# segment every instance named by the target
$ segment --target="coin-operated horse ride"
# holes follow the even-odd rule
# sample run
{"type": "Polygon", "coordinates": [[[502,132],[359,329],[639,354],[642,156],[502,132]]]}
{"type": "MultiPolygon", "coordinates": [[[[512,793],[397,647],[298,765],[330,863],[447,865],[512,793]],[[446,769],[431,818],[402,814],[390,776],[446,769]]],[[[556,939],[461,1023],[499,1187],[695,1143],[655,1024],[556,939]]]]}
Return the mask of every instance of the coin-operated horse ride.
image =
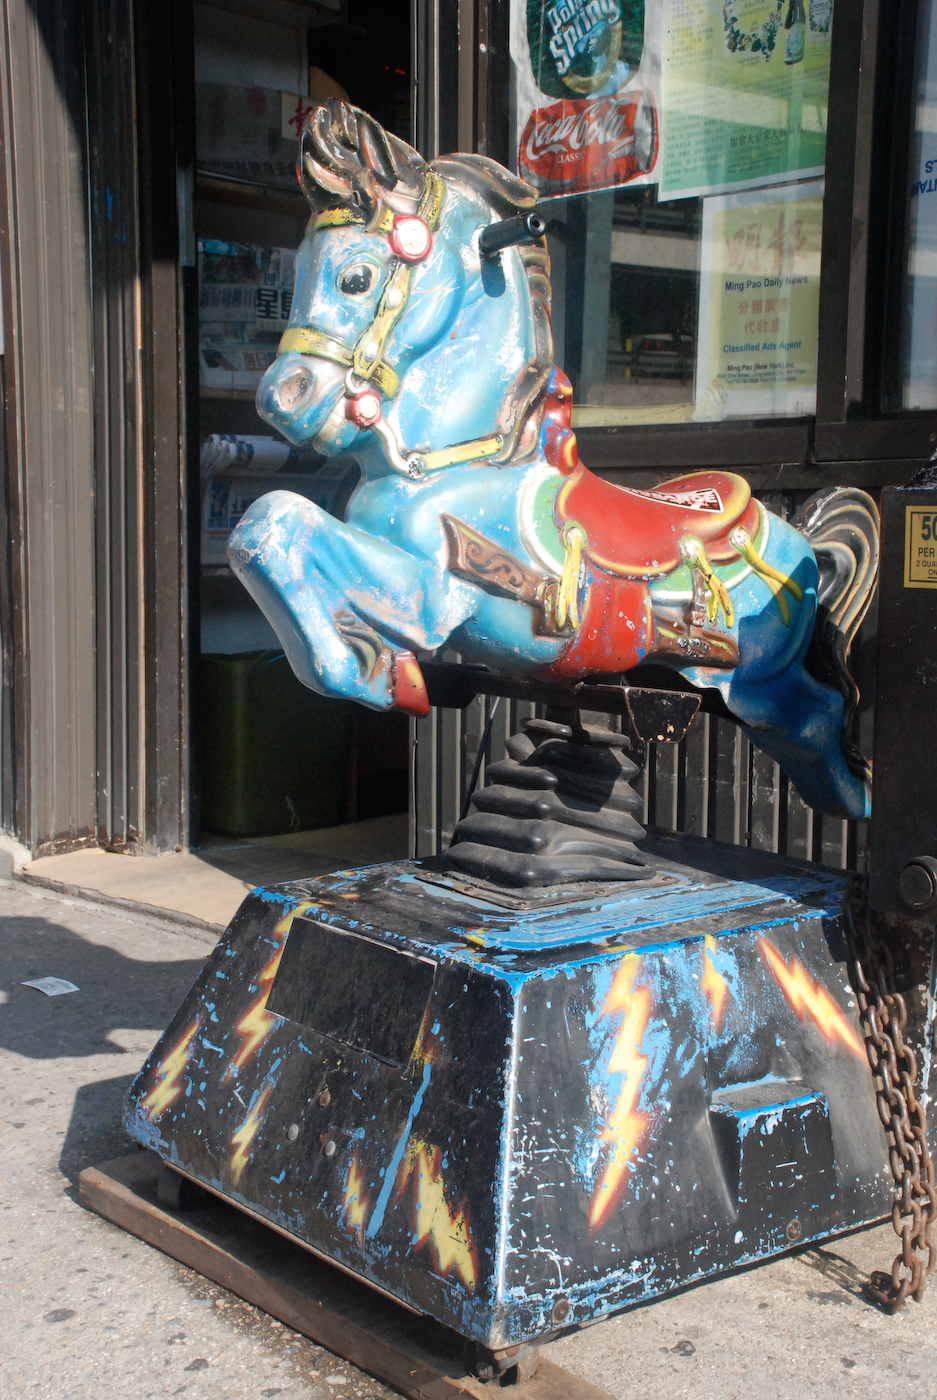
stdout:
{"type": "Polygon", "coordinates": [[[299,679],[319,693],[417,715],[482,694],[530,697],[547,707],[493,764],[444,857],[390,863],[257,890],[247,898],[128,1095],[127,1129],[179,1171],[472,1342],[483,1375],[528,1365],[529,1343],[696,1280],[881,1217],[890,1209],[889,1160],[842,939],[843,878],[823,868],[677,836],[644,840],[632,779],[646,740],[678,742],[702,699],[779,762],[811,807],[847,818],[869,815],[869,767],[844,735],[858,696],[847,668],[849,645],[876,586],[879,519],[870,497],[852,488],[821,491],[790,524],[765,510],[737,475],[693,472],[643,492],[595,478],[578,460],[568,379],[552,365],[549,262],[532,189],[487,158],[461,154],[428,162],[357,109],[330,101],[307,118],[298,171],[313,213],[299,254],[291,324],[257,394],[260,414],[292,442],[356,456],[363,474],[342,521],[288,491],[273,491],[250,507],[230,540],[230,564],[270,620],[299,679]],[[448,646],[462,654],[460,667],[418,661],[417,654],[448,646]],[[620,716],[614,728],[583,722],[585,711],[620,716]]]}

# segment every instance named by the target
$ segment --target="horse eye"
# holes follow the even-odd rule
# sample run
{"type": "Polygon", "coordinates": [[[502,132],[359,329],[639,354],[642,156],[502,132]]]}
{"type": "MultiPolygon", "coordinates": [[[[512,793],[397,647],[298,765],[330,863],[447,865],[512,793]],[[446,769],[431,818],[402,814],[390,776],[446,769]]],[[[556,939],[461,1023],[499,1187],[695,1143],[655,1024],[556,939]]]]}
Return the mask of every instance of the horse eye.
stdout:
{"type": "Polygon", "coordinates": [[[369,290],[374,279],[374,269],[367,264],[356,264],[343,274],[340,285],[341,291],[346,294],[355,296],[364,294],[369,290]]]}

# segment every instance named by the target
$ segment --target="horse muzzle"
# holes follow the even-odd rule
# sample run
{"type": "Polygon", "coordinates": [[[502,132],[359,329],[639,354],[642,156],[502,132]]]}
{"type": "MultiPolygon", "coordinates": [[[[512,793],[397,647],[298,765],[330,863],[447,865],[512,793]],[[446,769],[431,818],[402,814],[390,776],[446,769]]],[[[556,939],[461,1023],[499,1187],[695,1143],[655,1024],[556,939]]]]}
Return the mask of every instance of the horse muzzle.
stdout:
{"type": "Polygon", "coordinates": [[[343,391],[343,378],[341,368],[324,362],[318,363],[295,352],[287,352],[278,356],[266,372],[257,390],[256,405],[258,414],[293,444],[298,445],[317,436],[334,406],[337,397],[333,390],[343,391]]]}

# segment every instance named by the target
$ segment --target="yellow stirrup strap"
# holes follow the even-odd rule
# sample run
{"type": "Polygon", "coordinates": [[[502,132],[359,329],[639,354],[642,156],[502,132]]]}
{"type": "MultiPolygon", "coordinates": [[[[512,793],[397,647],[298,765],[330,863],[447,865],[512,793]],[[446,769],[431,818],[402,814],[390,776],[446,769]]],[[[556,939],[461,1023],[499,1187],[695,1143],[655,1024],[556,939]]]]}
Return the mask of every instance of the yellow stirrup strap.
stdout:
{"type": "Polygon", "coordinates": [[[735,620],[734,608],[725,585],[716,573],[706,555],[705,549],[701,541],[694,537],[686,536],[680,542],[680,550],[684,559],[691,569],[698,571],[707,584],[707,592],[706,611],[708,620],[712,623],[717,621],[719,610],[723,612],[726,626],[730,628],[734,626],[735,620]]]}
{"type": "Polygon", "coordinates": [[[739,526],[730,533],[729,541],[757,575],[763,579],[775,597],[784,626],[790,626],[790,609],[784,594],[785,590],[800,603],[803,599],[803,591],[793,579],[772,567],[759,555],[746,531],[739,526]]]}
{"type": "Polygon", "coordinates": [[[577,524],[572,524],[564,530],[561,537],[566,549],[565,562],[556,597],[555,614],[557,629],[562,630],[568,621],[570,628],[574,631],[579,627],[580,619],[578,605],[579,583],[581,570],[582,550],[588,539],[585,529],[577,524]]]}

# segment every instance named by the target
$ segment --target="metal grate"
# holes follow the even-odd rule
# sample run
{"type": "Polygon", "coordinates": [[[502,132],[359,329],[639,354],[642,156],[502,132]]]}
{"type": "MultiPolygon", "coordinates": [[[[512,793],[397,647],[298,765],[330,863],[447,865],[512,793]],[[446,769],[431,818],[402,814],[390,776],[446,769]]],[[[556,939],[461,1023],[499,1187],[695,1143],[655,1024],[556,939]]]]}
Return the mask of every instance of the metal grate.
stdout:
{"type": "MultiPolygon", "coordinates": [[[[825,817],[806,806],[775,761],[754,747],[735,724],[703,713],[693,720],[685,740],[677,745],[647,744],[642,769],[633,784],[644,798],[643,824],[661,831],[677,831],[850,870],[865,869],[868,823],[825,817]]],[[[434,710],[427,719],[411,721],[411,854],[423,856],[447,850],[465,798],[492,700],[478,696],[464,711],[434,710]]],[[[485,765],[503,758],[506,737],[522,729],[522,721],[537,712],[531,704],[502,702],[496,714],[478,782],[483,786],[485,765]]]]}

